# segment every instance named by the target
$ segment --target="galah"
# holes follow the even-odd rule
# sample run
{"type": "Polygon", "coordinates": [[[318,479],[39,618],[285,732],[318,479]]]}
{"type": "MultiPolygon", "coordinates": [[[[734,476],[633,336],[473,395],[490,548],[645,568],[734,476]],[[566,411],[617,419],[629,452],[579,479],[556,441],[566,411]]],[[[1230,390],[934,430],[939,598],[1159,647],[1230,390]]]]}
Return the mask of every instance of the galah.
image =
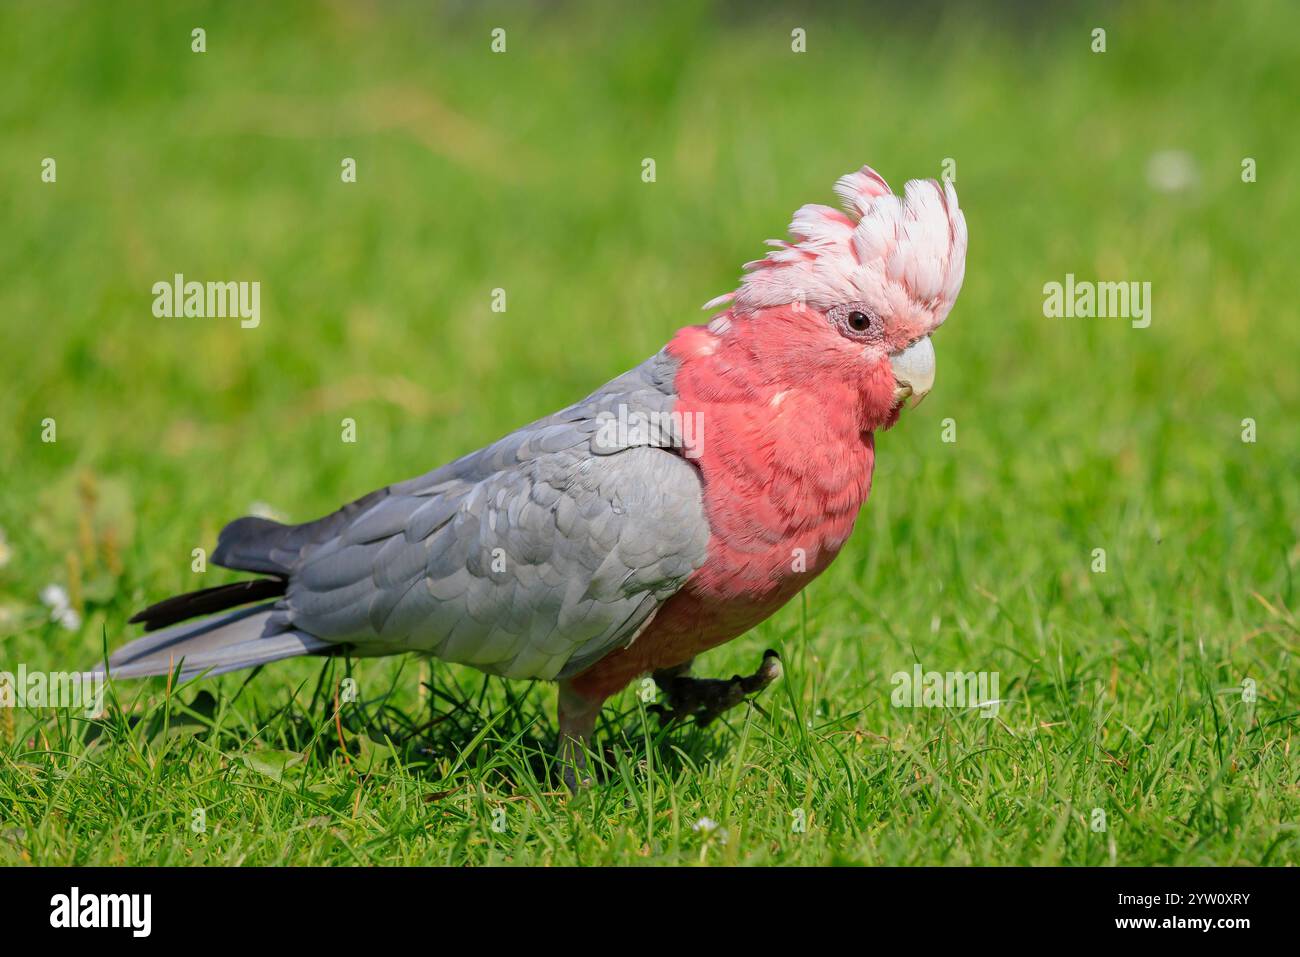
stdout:
{"type": "Polygon", "coordinates": [[[658,353],[576,403],[426,474],[373,492],[316,521],[291,526],[259,517],[242,517],[223,528],[212,562],[262,577],[172,597],[135,615],[149,633],[112,654],[106,670],[116,677],[229,672],[299,655],[381,656],[412,651],[510,678],[558,681],[560,742],[571,784],[604,701],[640,675],[655,674],[672,714],[706,721],[771,682],[781,667],[771,651],[753,676],[711,681],[689,677],[692,658],[749,630],[778,610],[829,565],[849,537],[873,480],[874,432],[894,425],[906,400],[919,401],[934,383],[934,351],[929,337],[952,309],[963,280],[968,231],[952,183],[912,180],[899,197],[875,171],[866,166],[834,184],[844,210],[809,204],[795,212],[788,240],[745,268],[738,290],[710,301],[711,322],[681,328],[658,353]]]}

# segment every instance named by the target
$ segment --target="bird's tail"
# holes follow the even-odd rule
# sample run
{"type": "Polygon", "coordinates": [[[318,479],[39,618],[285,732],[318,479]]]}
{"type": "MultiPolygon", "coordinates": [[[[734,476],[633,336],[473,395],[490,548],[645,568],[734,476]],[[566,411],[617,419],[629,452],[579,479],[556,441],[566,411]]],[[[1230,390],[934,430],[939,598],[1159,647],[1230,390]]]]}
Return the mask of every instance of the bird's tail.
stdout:
{"type": "Polygon", "coordinates": [[[338,651],[340,647],[298,631],[288,630],[273,620],[274,602],[236,610],[199,621],[186,622],[152,632],[120,648],[108,660],[107,667],[101,662],[93,669],[92,674],[129,678],[168,674],[180,666],[180,679],[187,679],[203,672],[214,674],[243,669],[289,657],[338,651]]]}
{"type": "MultiPolygon", "coordinates": [[[[215,674],[251,667],[290,656],[342,653],[347,648],[293,629],[285,612],[264,599],[285,596],[297,558],[304,548],[338,531],[349,519],[389,494],[385,488],[347,505],[327,517],[300,525],[287,525],[254,516],[240,518],[223,528],[211,560],[218,566],[270,576],[206,588],[168,598],[141,611],[129,620],[133,624],[143,624],[148,634],[116,651],[108,660],[107,672],[115,677],[138,677],[168,674],[180,663],[182,679],[206,671],[215,674]],[[198,621],[189,620],[218,612],[226,612],[198,621]],[[254,602],[262,603],[233,611],[229,609],[254,602]]],[[[101,662],[93,672],[102,675],[106,669],[101,662]]]]}

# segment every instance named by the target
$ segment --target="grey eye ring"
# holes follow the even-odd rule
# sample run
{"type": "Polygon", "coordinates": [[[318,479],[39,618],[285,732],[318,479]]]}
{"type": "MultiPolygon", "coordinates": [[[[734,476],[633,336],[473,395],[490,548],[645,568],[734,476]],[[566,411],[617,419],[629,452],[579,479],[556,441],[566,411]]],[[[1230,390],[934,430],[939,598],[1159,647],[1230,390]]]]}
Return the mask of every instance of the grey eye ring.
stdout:
{"type": "Polygon", "coordinates": [[[848,337],[857,339],[878,338],[883,333],[883,324],[879,316],[866,304],[859,302],[851,302],[835,306],[829,313],[829,319],[848,337]]]}

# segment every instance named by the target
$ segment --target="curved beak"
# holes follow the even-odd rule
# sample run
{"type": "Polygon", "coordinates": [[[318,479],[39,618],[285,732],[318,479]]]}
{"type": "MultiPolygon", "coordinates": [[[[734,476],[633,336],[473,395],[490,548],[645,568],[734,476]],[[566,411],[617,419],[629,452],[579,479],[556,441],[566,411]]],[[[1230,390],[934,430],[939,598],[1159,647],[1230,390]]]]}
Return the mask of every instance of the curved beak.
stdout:
{"type": "Polygon", "coordinates": [[[932,388],[935,376],[935,354],[930,338],[926,335],[899,352],[890,354],[889,360],[896,383],[894,394],[895,402],[901,402],[911,397],[910,407],[916,407],[932,388]]]}

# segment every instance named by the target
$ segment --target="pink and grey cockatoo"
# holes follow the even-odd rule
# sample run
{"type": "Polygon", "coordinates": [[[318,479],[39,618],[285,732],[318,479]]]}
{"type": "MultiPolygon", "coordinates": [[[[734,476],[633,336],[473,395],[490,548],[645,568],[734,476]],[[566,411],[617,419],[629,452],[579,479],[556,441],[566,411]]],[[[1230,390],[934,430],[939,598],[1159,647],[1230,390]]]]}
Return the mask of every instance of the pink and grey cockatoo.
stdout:
{"type": "Polygon", "coordinates": [[[716,682],[688,677],[693,657],[744,633],[774,613],[829,565],[847,540],[871,486],[875,432],[893,425],[909,395],[919,402],[934,382],[934,353],[929,336],[947,317],[962,285],[968,231],[952,184],[911,180],[901,197],[865,166],[834,185],[845,211],[809,204],[795,214],[790,232],[764,259],[747,264],[739,289],[705,305],[721,311],[706,325],[686,326],[655,356],[573,405],[418,478],[380,489],[319,520],[295,526],[247,516],[224,527],[212,559],[217,565],[267,576],[170,598],[134,616],[150,633],[118,650],[107,663],[113,676],[220,673],[298,655],[422,653],[511,678],[559,681],[559,725],[570,768],[579,765],[603,701],[640,675],[656,673],[674,714],[706,720],[768,683],[780,668],[770,651],[755,675],[716,682]]]}

